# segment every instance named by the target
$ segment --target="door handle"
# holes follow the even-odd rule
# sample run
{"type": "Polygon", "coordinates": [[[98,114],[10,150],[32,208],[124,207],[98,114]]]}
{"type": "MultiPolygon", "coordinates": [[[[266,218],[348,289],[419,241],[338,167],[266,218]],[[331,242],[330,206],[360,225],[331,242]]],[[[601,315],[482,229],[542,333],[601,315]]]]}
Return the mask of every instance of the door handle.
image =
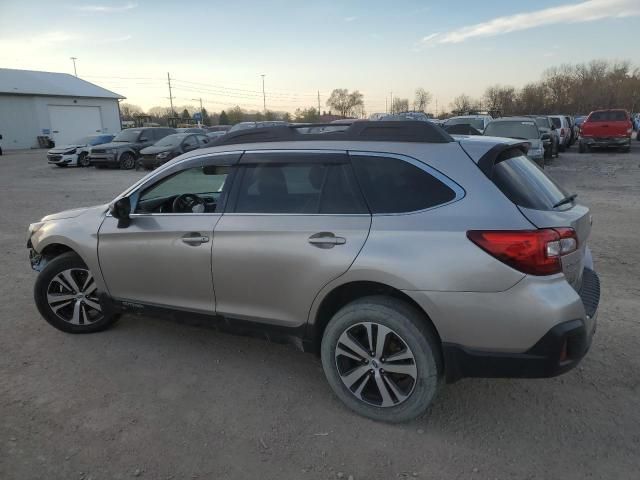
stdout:
{"type": "Polygon", "coordinates": [[[182,237],[182,242],[192,246],[196,246],[205,243],[209,242],[209,237],[203,235],[199,233],[190,233],[182,237]]]}
{"type": "Polygon", "coordinates": [[[346,239],[343,237],[337,237],[334,233],[330,232],[319,232],[309,237],[308,242],[312,245],[321,248],[325,249],[332,248],[337,245],[342,245],[346,243],[346,239]]]}

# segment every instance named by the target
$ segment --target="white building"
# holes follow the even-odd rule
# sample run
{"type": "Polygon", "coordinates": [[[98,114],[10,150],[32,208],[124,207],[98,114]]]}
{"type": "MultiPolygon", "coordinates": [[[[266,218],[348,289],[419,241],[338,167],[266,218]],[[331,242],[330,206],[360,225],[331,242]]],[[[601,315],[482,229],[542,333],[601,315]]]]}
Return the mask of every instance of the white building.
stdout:
{"type": "Polygon", "coordinates": [[[0,133],[3,137],[2,143],[4,150],[32,148],[38,147],[37,136],[48,136],[58,145],[70,144],[83,136],[100,133],[118,133],[121,129],[118,101],[124,97],[69,74],[9,69],[0,68],[0,133]]]}

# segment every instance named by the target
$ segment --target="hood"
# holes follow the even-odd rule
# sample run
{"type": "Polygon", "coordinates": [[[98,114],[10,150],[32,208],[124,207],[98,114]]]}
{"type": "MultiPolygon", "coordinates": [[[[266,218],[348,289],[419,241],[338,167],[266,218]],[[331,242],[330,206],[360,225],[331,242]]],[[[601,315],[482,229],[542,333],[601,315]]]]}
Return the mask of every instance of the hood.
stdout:
{"type": "Polygon", "coordinates": [[[48,221],[64,219],[70,218],[74,218],[79,216],[86,212],[90,207],[83,208],[79,208],[67,210],[52,214],[46,216],[41,219],[41,221],[48,221]]]}
{"type": "Polygon", "coordinates": [[[109,142],[111,143],[107,143],[93,146],[92,148],[95,149],[112,149],[123,148],[128,147],[135,144],[135,142],[109,142]]]}
{"type": "Polygon", "coordinates": [[[146,155],[157,154],[163,152],[168,152],[172,151],[178,147],[176,146],[150,146],[145,148],[140,151],[141,154],[146,155]]]}
{"type": "Polygon", "coordinates": [[[70,145],[65,145],[57,147],[54,148],[48,151],[48,153],[62,153],[72,149],[84,147],[88,146],[85,144],[68,144],[70,145]]]}

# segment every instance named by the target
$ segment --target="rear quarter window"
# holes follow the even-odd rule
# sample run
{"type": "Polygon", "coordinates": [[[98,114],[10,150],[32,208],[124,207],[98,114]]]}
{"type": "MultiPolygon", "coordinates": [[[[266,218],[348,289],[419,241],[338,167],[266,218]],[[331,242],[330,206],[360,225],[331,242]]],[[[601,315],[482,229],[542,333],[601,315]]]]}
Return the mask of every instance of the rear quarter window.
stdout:
{"type": "Polygon", "coordinates": [[[352,155],[351,157],[357,179],[362,189],[370,210],[374,214],[405,213],[427,209],[450,202],[456,198],[456,192],[442,181],[424,170],[402,159],[391,157],[367,155],[352,155]]]}
{"type": "Polygon", "coordinates": [[[517,205],[526,208],[541,210],[553,210],[553,206],[568,195],[566,191],[549,177],[533,162],[525,156],[511,152],[506,152],[506,159],[500,161],[494,166],[491,179],[507,198],[517,205]]]}

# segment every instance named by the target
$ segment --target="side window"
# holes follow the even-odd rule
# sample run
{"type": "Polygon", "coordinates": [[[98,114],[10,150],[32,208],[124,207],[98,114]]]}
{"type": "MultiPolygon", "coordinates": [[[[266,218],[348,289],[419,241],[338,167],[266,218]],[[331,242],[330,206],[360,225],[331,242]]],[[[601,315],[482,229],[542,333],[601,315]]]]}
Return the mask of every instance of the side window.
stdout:
{"type": "Polygon", "coordinates": [[[269,164],[247,165],[244,169],[238,192],[235,213],[318,213],[320,204],[322,187],[329,168],[322,164],[304,164],[269,164]]]}
{"type": "Polygon", "coordinates": [[[192,150],[198,147],[198,142],[195,135],[190,135],[183,140],[182,146],[185,151],[188,150],[192,150]]]}
{"type": "Polygon", "coordinates": [[[320,213],[327,214],[368,214],[369,212],[353,174],[351,166],[346,164],[330,165],[326,182],[323,189],[320,206],[320,213]]]}
{"type": "Polygon", "coordinates": [[[352,160],[356,175],[372,213],[403,213],[421,210],[449,202],[455,198],[455,192],[441,181],[423,170],[405,161],[396,158],[386,157],[353,155],[352,160]]]}
{"type": "Polygon", "coordinates": [[[222,193],[231,167],[225,166],[200,166],[183,170],[161,180],[143,191],[136,205],[135,213],[184,213],[184,208],[178,212],[172,208],[175,198],[181,195],[190,195],[196,198],[196,203],[204,206],[202,208],[192,209],[189,213],[209,213],[220,211],[222,193]]]}

